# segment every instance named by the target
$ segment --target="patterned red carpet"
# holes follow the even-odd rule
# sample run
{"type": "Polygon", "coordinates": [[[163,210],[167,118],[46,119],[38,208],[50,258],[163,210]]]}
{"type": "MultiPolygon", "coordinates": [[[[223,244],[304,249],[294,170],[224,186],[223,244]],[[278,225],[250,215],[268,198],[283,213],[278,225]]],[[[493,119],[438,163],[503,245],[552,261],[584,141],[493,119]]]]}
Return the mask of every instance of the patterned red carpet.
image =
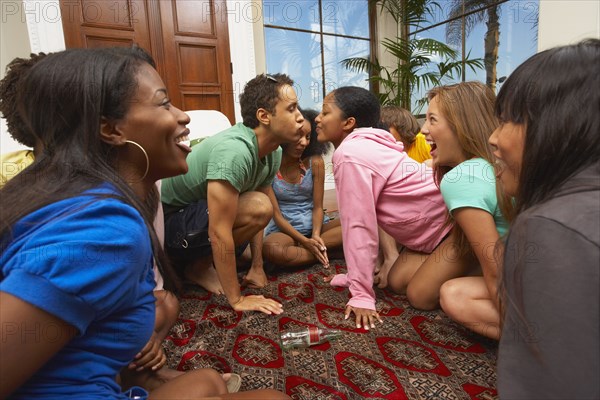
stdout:
{"type": "MultiPolygon", "coordinates": [[[[385,322],[370,332],[355,329],[353,319],[343,320],[343,309],[348,297],[348,289],[332,288],[321,280],[329,271],[319,265],[300,271],[280,274],[271,278],[268,287],[261,291],[246,290],[245,294],[258,293],[279,300],[284,306],[284,314],[272,317],[261,313],[236,313],[228,305],[223,296],[212,296],[200,288],[187,287],[181,299],[182,313],[165,344],[170,367],[182,370],[211,367],[223,372],[236,372],[243,377],[242,389],[274,388],[285,392],[294,399],[496,399],[495,381],[496,344],[460,327],[439,311],[423,312],[410,307],[405,297],[378,290],[377,307],[385,322]],[[278,340],[278,333],[284,329],[312,325],[341,329],[345,334],[338,340],[309,348],[282,352],[278,340]]],[[[346,271],[342,260],[331,264],[337,273],[346,271]]]]}

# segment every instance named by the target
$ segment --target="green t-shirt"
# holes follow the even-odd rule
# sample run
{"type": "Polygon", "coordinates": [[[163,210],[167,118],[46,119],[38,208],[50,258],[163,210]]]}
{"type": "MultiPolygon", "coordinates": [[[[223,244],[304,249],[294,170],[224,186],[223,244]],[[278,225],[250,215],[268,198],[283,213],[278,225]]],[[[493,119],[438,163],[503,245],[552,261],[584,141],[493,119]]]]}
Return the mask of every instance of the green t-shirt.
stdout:
{"type": "Polygon", "coordinates": [[[493,216],[499,236],[504,236],[508,230],[508,224],[499,208],[496,193],[496,181],[494,168],[490,163],[481,158],[475,158],[463,162],[444,175],[440,187],[441,192],[445,202],[450,212],[458,208],[469,207],[482,209],[488,212],[493,216]]]}
{"type": "Polygon", "coordinates": [[[280,166],[282,149],[280,148],[259,160],[258,155],[258,147],[256,135],[253,130],[240,123],[230,128],[207,138],[193,147],[187,158],[189,169],[186,174],[164,179],[162,182],[161,199],[163,203],[178,207],[182,207],[206,198],[208,180],[224,180],[228,182],[240,193],[251,191],[259,187],[270,186],[280,166]]]}

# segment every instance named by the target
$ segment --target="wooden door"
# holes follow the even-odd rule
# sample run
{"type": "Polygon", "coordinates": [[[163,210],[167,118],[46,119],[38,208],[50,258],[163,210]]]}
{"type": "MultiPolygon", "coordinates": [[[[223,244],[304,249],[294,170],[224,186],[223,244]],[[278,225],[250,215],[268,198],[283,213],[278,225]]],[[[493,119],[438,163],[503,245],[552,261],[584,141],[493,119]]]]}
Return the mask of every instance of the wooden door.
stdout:
{"type": "Polygon", "coordinates": [[[174,60],[174,66],[169,69],[167,86],[170,92],[176,87],[180,97],[180,102],[185,110],[194,109],[213,109],[220,110],[229,116],[234,114],[233,95],[231,73],[226,6],[225,0],[202,1],[174,0],[172,1],[159,1],[164,41],[164,55],[167,60],[174,60]]]}
{"type": "Polygon", "coordinates": [[[167,86],[173,104],[184,110],[200,109],[217,110],[225,114],[231,122],[235,122],[226,5],[225,0],[112,0],[108,1],[86,0],[60,0],[61,11],[66,48],[80,47],[87,48],[117,46],[130,46],[135,43],[147,50],[155,59],[158,71],[167,86]]]}

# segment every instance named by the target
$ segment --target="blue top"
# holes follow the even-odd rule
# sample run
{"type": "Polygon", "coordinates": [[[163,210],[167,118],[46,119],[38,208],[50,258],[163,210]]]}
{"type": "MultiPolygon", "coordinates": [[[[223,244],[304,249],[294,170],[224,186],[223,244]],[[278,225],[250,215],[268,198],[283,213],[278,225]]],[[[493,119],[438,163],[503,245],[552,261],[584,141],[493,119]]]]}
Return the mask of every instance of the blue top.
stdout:
{"type": "MultiPolygon", "coordinates": [[[[0,291],[9,293],[65,321],[77,329],[78,334],[20,388],[13,394],[12,398],[25,399],[67,398],[90,399],[125,398],[115,380],[117,374],[149,340],[153,329],[155,315],[153,290],[154,284],[151,243],[147,229],[141,216],[136,209],[111,196],[119,196],[111,186],[105,184],[84,194],[48,205],[24,217],[13,226],[13,240],[9,242],[0,257],[1,274],[0,291]]],[[[61,333],[49,327],[38,334],[53,336],[61,333]]]]}
{"type": "Polygon", "coordinates": [[[499,236],[504,236],[508,230],[508,224],[499,208],[496,193],[496,181],[494,168],[490,163],[481,158],[474,158],[461,163],[445,174],[441,182],[440,187],[442,195],[450,213],[458,208],[469,207],[481,209],[488,212],[493,216],[499,236]]]}
{"type": "MultiPolygon", "coordinates": [[[[312,160],[309,160],[309,167],[305,172],[300,183],[296,184],[292,184],[285,181],[282,175],[278,172],[272,184],[273,190],[277,199],[279,207],[283,216],[292,226],[295,229],[303,235],[309,237],[312,233],[313,191],[312,160]]],[[[265,235],[280,231],[273,218],[265,229],[265,235]]],[[[323,224],[327,223],[330,219],[324,214],[323,224]]]]}

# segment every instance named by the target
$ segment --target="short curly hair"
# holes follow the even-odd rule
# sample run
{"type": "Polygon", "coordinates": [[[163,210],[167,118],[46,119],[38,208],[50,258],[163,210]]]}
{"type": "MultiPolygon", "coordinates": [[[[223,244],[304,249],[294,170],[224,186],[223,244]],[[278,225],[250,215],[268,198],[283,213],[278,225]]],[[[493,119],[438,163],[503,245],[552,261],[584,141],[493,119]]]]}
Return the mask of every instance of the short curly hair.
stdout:
{"type": "Polygon", "coordinates": [[[391,127],[395,128],[406,147],[409,147],[415,140],[416,136],[420,131],[420,127],[416,119],[410,111],[398,106],[386,106],[381,109],[380,118],[385,130],[387,130],[391,127]]]}
{"type": "Polygon", "coordinates": [[[243,120],[243,124],[253,129],[260,125],[255,114],[260,107],[275,115],[275,109],[279,96],[279,88],[284,85],[288,85],[293,86],[294,82],[290,77],[284,74],[260,74],[251,80],[245,85],[244,90],[240,96],[240,101],[241,113],[243,120]]]}
{"type": "Polygon", "coordinates": [[[327,142],[322,143],[317,140],[316,121],[315,120],[319,112],[312,109],[301,109],[301,112],[305,119],[310,122],[311,129],[310,140],[309,144],[303,152],[301,157],[302,159],[313,156],[318,155],[322,156],[326,154],[331,148],[331,144],[327,142]]]}
{"type": "Polygon", "coordinates": [[[32,53],[28,59],[24,58],[16,58],[7,65],[5,77],[0,82],[0,111],[7,122],[8,131],[12,138],[23,145],[33,148],[36,142],[36,137],[30,132],[18,111],[17,102],[17,96],[22,79],[21,79],[37,62],[47,56],[42,52],[38,54],[32,53]]]}

